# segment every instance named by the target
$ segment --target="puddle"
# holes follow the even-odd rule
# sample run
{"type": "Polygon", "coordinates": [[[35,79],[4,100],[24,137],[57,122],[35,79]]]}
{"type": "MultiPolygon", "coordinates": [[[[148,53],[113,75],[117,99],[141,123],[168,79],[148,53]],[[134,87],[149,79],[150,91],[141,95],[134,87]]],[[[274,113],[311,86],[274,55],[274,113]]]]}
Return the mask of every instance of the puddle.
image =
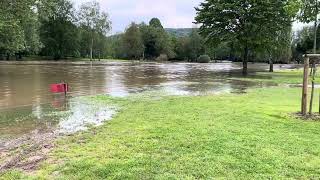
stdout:
{"type": "Polygon", "coordinates": [[[117,109],[114,107],[108,107],[104,104],[85,102],[85,103],[77,101],[71,103],[71,106],[68,115],[60,119],[58,126],[57,131],[60,134],[72,134],[77,132],[86,130],[91,126],[98,126],[102,125],[105,121],[110,120],[116,113],[117,109]]]}

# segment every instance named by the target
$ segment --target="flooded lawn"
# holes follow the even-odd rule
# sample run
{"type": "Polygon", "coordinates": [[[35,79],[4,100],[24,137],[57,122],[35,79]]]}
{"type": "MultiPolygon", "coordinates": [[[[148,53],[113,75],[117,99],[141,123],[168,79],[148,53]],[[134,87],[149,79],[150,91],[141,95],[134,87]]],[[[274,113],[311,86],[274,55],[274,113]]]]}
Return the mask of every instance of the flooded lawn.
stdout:
{"type": "MultiPolygon", "coordinates": [[[[0,149],[6,139],[13,138],[17,138],[29,133],[47,131],[58,128],[58,132],[69,133],[85,129],[85,125],[90,124],[96,125],[102,123],[103,119],[109,119],[115,112],[115,107],[103,108],[100,106],[81,101],[79,97],[89,95],[105,94],[118,97],[124,97],[135,93],[148,92],[159,92],[170,95],[201,95],[205,94],[230,92],[239,93],[245,92],[247,88],[255,87],[274,86],[274,83],[261,83],[236,80],[231,80],[232,78],[241,77],[241,68],[240,64],[223,63],[217,64],[165,63],[167,64],[149,63],[114,62],[114,63],[85,64],[73,63],[58,63],[48,64],[44,63],[22,64],[0,64],[0,149]],[[68,82],[70,86],[70,92],[67,98],[59,94],[52,94],[49,90],[50,84],[62,81],[68,82]]],[[[260,71],[264,71],[269,67],[266,65],[256,64],[250,66],[251,72],[260,71]]],[[[253,72],[252,76],[256,76],[253,72]]]]}

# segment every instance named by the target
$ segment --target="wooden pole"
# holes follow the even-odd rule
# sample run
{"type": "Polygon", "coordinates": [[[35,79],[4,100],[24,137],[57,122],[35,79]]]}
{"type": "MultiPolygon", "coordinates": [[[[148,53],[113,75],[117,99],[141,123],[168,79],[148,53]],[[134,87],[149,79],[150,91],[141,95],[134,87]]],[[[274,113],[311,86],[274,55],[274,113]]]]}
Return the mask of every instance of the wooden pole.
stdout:
{"type": "Polygon", "coordinates": [[[312,85],[311,96],[310,101],[309,114],[312,115],[313,105],[314,94],[315,88],[315,82],[316,68],[315,61],[313,61],[312,64],[312,70],[313,68],[312,75],[312,85]]]}
{"type": "Polygon", "coordinates": [[[308,99],[307,101],[308,95],[308,84],[309,68],[309,57],[306,56],[305,58],[304,67],[304,71],[303,84],[302,99],[302,103],[301,112],[303,116],[304,114],[304,117],[307,113],[307,109],[308,101],[307,103],[308,99]]]}

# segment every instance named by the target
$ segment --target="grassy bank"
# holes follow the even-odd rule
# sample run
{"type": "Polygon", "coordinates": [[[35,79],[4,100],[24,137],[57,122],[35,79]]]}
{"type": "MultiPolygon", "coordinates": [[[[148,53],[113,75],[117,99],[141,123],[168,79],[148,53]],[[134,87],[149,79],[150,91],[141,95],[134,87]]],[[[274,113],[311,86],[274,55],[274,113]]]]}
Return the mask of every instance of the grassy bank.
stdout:
{"type": "Polygon", "coordinates": [[[55,149],[37,172],[29,176],[17,171],[12,171],[2,175],[4,179],[8,178],[85,179],[163,179],[176,178],[180,179],[237,178],[241,179],[258,178],[287,178],[316,179],[320,177],[320,123],[315,121],[304,121],[296,118],[291,114],[299,110],[301,92],[299,88],[278,88],[250,89],[247,94],[228,94],[217,96],[180,97],[145,98],[135,97],[124,99],[113,99],[105,96],[93,97],[93,101],[103,101],[120,106],[120,112],[110,121],[101,127],[58,140],[55,149]]]}

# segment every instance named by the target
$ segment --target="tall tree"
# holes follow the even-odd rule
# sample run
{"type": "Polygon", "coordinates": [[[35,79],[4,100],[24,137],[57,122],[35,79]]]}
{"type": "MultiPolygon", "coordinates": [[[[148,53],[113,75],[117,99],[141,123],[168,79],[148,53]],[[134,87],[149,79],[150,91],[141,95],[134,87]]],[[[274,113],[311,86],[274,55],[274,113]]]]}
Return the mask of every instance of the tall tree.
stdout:
{"type": "Polygon", "coordinates": [[[155,18],[154,18],[150,20],[149,25],[142,23],[140,26],[144,43],[145,49],[145,57],[153,59],[157,57],[161,54],[166,54],[170,59],[174,55],[172,46],[169,35],[167,33],[164,29],[159,19],[155,18]]]}
{"type": "Polygon", "coordinates": [[[101,11],[100,4],[96,1],[93,1],[82,4],[80,8],[79,17],[80,24],[85,30],[89,32],[90,38],[90,42],[86,42],[89,44],[90,54],[90,60],[94,59],[93,58],[93,54],[95,41],[94,42],[95,38],[98,34],[106,35],[109,31],[111,28],[111,23],[110,21],[107,13],[101,11]]]}
{"type": "Polygon", "coordinates": [[[48,17],[43,19],[40,31],[41,40],[44,45],[42,52],[42,54],[46,55],[53,56],[55,60],[63,58],[67,56],[78,56],[79,43],[78,30],[75,24],[73,23],[74,19],[74,9],[72,3],[68,0],[57,0],[53,6],[54,10],[52,14],[48,17]]]}
{"type": "Polygon", "coordinates": [[[138,25],[134,23],[131,23],[131,24],[127,29],[124,35],[123,36],[123,40],[124,46],[127,56],[127,58],[132,59],[130,58],[137,59],[142,58],[144,50],[144,46],[142,38],[142,35],[138,25]]]}
{"type": "Polygon", "coordinates": [[[223,42],[230,41],[228,42],[235,41],[240,45],[243,50],[243,73],[247,75],[247,66],[249,51],[255,48],[259,43],[261,36],[268,35],[278,30],[278,25],[280,24],[287,23],[288,14],[285,8],[288,2],[287,0],[270,0],[266,1],[246,0],[231,0],[227,1],[215,0],[205,0],[205,2],[201,3],[200,7],[196,8],[197,13],[196,22],[201,25],[200,32],[208,41],[223,42]]]}

